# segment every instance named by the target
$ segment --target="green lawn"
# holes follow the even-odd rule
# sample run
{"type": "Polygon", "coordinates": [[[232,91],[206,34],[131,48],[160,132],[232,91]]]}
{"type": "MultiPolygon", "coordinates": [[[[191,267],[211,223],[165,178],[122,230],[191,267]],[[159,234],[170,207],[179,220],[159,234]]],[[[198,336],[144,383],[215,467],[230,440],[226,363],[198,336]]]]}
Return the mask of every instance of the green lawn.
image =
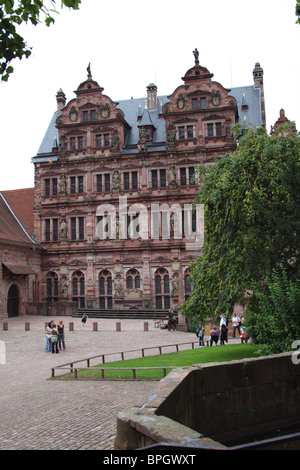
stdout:
{"type": "MultiPolygon", "coordinates": [[[[122,361],[117,361],[92,367],[87,370],[77,371],[78,379],[85,379],[96,380],[102,378],[101,371],[96,369],[97,367],[106,368],[117,368],[117,370],[109,370],[105,371],[104,378],[115,379],[130,379],[133,377],[132,370],[124,370],[124,368],[143,367],[161,367],[165,366],[174,367],[190,366],[196,364],[215,362],[223,362],[242,359],[246,358],[257,357],[256,351],[257,346],[250,344],[239,344],[198,348],[185,351],[174,352],[165,354],[133,359],[122,361]]],[[[162,369],[157,370],[154,369],[150,370],[136,370],[136,379],[159,379],[163,377],[163,373],[162,369]]],[[[74,374],[69,374],[59,378],[69,378],[74,377],[74,374]]],[[[166,373],[170,372],[171,369],[167,369],[166,373]]]]}

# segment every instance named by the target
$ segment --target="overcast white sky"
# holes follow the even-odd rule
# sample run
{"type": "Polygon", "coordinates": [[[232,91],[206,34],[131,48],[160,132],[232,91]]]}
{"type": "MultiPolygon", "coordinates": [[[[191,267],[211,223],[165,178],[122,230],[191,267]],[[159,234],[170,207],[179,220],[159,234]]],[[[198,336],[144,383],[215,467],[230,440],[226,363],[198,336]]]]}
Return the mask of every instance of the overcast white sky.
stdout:
{"type": "Polygon", "coordinates": [[[237,0],[152,0],[148,3],[144,0],[83,0],[79,11],[72,11],[66,8],[56,18],[55,24],[48,28],[42,24],[36,27],[26,25],[20,30],[33,52],[29,59],[17,60],[12,64],[15,70],[7,83],[0,83],[0,97],[1,109],[0,118],[1,148],[0,190],[34,187],[34,169],[30,159],[36,155],[56,106],[56,93],[61,87],[69,100],[75,97],[74,91],[87,77],[87,66],[90,61],[93,78],[114,101],[145,96],[147,86],[151,81],[156,83],[159,95],[170,95],[182,82],[181,78],[194,63],[193,50],[198,47],[200,63],[215,75],[213,79],[228,88],[253,84],[252,72],[256,62],[260,62],[264,72],[264,86],[266,106],[267,130],[278,119],[280,109],[284,107],[286,116],[300,129],[300,64],[299,55],[300,25],[296,25],[295,6],[297,0],[252,0],[248,2],[237,0]]]}

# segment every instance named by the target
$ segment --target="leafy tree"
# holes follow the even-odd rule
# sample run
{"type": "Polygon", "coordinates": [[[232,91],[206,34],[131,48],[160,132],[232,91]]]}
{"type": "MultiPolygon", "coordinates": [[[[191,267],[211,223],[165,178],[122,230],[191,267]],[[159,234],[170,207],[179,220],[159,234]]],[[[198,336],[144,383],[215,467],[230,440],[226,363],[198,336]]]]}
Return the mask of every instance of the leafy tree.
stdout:
{"type": "MultiPolygon", "coordinates": [[[[53,14],[58,12],[54,8],[57,0],[48,0],[48,5],[46,0],[0,0],[0,74],[2,81],[7,81],[10,75],[13,71],[13,67],[10,65],[12,60],[17,58],[22,59],[23,57],[28,58],[31,53],[31,48],[27,46],[22,36],[17,33],[17,27],[23,23],[29,22],[36,26],[38,24],[43,22],[49,27],[54,21],[53,14]],[[41,16],[43,16],[43,20],[40,20],[41,16]]],[[[66,6],[73,9],[79,9],[80,0],[61,0],[61,7],[66,6]]]]}
{"type": "Polygon", "coordinates": [[[260,344],[258,352],[261,354],[274,354],[291,350],[292,342],[300,338],[300,324],[299,320],[300,312],[300,279],[292,280],[288,278],[285,271],[275,271],[255,288],[255,294],[251,300],[247,310],[247,332],[251,337],[254,343],[260,344]]]}
{"type": "Polygon", "coordinates": [[[296,22],[297,23],[299,23],[300,25],[300,0],[296,0],[296,9],[295,11],[296,15],[298,18],[296,22]]]}
{"type": "Polygon", "coordinates": [[[203,186],[196,198],[196,204],[204,204],[205,241],[202,253],[190,267],[193,291],[189,299],[182,307],[182,314],[188,318],[203,321],[208,318],[217,318],[221,312],[231,316],[235,303],[242,303],[246,292],[253,292],[263,279],[269,276],[273,269],[284,269],[289,280],[295,280],[299,275],[299,257],[300,183],[300,139],[295,135],[289,135],[290,126],[281,132],[268,136],[264,129],[247,130],[240,139],[236,151],[222,157],[209,167],[200,166],[198,170],[203,177],[203,186]]]}

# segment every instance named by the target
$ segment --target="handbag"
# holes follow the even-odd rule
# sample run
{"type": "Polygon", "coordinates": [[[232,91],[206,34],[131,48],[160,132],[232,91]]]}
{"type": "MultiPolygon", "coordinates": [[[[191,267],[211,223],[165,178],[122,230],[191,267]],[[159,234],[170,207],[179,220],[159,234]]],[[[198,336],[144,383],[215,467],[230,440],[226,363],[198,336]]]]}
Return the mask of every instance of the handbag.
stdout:
{"type": "Polygon", "coordinates": [[[56,343],[58,339],[58,336],[56,335],[51,335],[51,341],[52,343],[56,343]]]}

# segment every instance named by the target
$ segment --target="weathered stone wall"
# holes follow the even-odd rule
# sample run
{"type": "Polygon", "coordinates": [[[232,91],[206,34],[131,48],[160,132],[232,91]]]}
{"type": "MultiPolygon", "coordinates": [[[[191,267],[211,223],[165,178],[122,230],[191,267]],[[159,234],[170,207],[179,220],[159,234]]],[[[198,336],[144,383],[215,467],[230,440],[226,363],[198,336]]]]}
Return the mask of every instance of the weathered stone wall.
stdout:
{"type": "Polygon", "coordinates": [[[206,445],[217,445],[216,441],[228,445],[233,442],[249,441],[262,433],[271,432],[279,427],[300,426],[300,367],[292,362],[292,353],[223,363],[209,364],[174,370],[158,384],[157,393],[140,408],[131,409],[118,415],[118,430],[115,443],[116,449],[131,449],[159,442],[174,442],[181,444],[191,441],[195,446],[206,445]]]}

